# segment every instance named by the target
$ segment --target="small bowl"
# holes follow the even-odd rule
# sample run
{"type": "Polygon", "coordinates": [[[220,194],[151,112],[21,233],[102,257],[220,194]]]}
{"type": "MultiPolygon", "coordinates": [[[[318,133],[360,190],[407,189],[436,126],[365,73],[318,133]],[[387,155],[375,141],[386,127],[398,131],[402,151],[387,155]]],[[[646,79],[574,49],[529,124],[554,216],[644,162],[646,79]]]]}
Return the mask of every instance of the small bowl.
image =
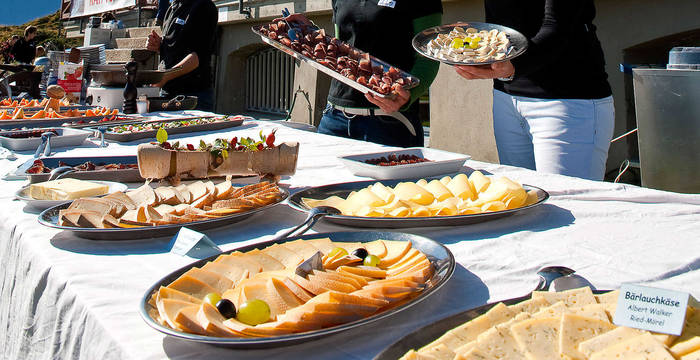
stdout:
{"type": "Polygon", "coordinates": [[[472,158],[468,155],[459,154],[440,150],[418,147],[416,148],[409,148],[391,151],[379,152],[342,156],[338,158],[354,175],[359,176],[368,177],[381,180],[411,178],[419,178],[454,173],[460,171],[466,160],[472,158]],[[390,155],[413,155],[430,160],[426,162],[389,166],[372,165],[364,162],[366,160],[387,157],[390,155]]]}

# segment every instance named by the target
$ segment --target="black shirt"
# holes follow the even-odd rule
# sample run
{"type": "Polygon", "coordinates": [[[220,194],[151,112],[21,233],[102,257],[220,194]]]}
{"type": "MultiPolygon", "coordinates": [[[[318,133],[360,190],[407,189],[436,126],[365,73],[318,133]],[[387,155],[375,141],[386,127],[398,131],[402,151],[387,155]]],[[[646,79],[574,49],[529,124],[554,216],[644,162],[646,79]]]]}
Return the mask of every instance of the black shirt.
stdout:
{"type": "Polygon", "coordinates": [[[595,32],[595,27],[592,23],[596,13],[594,0],[485,0],[486,21],[510,27],[524,34],[529,40],[528,50],[522,55],[512,61],[515,68],[515,79],[511,82],[494,81],[494,88],[513,95],[538,98],[595,99],[611,96],[611,90],[607,80],[603,52],[595,32]]]}
{"type": "MultiPolygon", "coordinates": [[[[425,16],[437,13],[442,13],[442,5],[440,0],[395,0],[394,8],[378,5],[378,0],[332,0],[333,12],[333,23],[339,28],[338,38],[347,43],[405,71],[410,71],[415,61],[415,52],[411,43],[414,35],[413,20],[425,16]]],[[[331,84],[328,101],[335,105],[347,107],[368,108],[377,108],[367,100],[362,93],[333,79],[331,84]]]]}
{"type": "Polygon", "coordinates": [[[193,52],[197,54],[199,61],[199,67],[191,72],[166,83],[163,89],[172,95],[185,94],[203,90],[212,87],[210,61],[213,48],[218,16],[216,8],[211,0],[174,0],[167,11],[163,26],[163,37],[160,49],[161,60],[164,64],[166,69],[170,69],[181,61],[189,54],[193,52]]]}
{"type": "Polygon", "coordinates": [[[28,41],[23,37],[16,41],[12,48],[11,52],[14,56],[14,60],[23,63],[28,64],[32,64],[35,57],[35,52],[36,52],[34,44],[28,41]]]}

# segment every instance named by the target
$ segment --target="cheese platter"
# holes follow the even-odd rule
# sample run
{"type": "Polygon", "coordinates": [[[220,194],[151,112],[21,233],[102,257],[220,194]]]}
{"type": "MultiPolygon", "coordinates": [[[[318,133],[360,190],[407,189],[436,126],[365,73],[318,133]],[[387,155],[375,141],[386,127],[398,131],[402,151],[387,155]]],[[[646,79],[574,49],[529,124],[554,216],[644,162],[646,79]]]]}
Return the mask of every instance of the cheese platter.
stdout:
{"type": "Polygon", "coordinates": [[[411,234],[384,232],[336,232],[307,235],[242,247],[198,261],[173,272],[157,282],[146,291],[140,303],[140,314],[148,325],[160,332],[181,340],[235,348],[269,348],[310,341],[377,322],[408,309],[432,295],[448,281],[455,269],[454,257],[445,246],[431,239],[411,234]],[[385,285],[408,284],[397,278],[408,276],[422,284],[415,283],[403,293],[393,293],[385,285]],[[199,284],[220,277],[216,275],[204,280],[212,271],[228,276],[214,289],[207,285],[198,288],[190,283],[199,284]],[[258,289],[269,288],[267,295],[261,294],[255,300],[232,297],[237,292],[251,295],[258,289]],[[422,272],[410,276],[405,273],[410,264],[407,259],[414,259],[422,272]],[[210,321],[205,323],[186,320],[199,312],[210,321]],[[255,314],[249,313],[249,304],[256,301],[263,303],[255,314]],[[272,299],[278,295],[286,299],[282,304],[272,299]],[[321,259],[312,266],[310,260],[317,257],[321,259]],[[246,270],[239,271],[247,263],[246,270]],[[369,278],[359,274],[375,276],[369,278]]]}
{"type": "Polygon", "coordinates": [[[341,214],[331,214],[322,218],[326,221],[346,226],[375,228],[402,228],[436,226],[468,225],[502,218],[540,206],[549,198],[549,194],[541,188],[530,185],[523,185],[503,177],[487,177],[476,170],[468,177],[464,174],[415,180],[362,181],[328,185],[304,189],[293,194],[289,201],[290,206],[296,210],[307,213],[317,206],[329,206],[340,210],[341,214]]]}
{"type": "Polygon", "coordinates": [[[230,224],[243,220],[258,212],[266,210],[279,204],[288,197],[288,192],[274,184],[265,182],[237,187],[227,180],[216,185],[210,181],[204,182],[200,181],[176,186],[161,186],[154,188],[147,183],[136,189],[123,192],[116,192],[101,198],[82,198],[52,207],[39,214],[39,223],[48,227],[69,231],[80,237],[98,240],[118,240],[150,238],[167,236],[176,233],[183,225],[194,230],[203,230],[230,224]]]}

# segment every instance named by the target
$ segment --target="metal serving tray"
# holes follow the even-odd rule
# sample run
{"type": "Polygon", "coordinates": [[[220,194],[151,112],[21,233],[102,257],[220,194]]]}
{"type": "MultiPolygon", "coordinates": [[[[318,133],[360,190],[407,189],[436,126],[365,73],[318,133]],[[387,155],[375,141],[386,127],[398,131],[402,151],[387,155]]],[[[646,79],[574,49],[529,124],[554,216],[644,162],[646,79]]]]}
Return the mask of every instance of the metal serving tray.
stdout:
{"type": "MultiPolygon", "coordinates": [[[[535,190],[538,194],[538,201],[534,204],[519,208],[500,211],[466,215],[421,217],[399,217],[395,218],[383,217],[366,217],[339,215],[327,215],[322,219],[336,224],[355,227],[374,228],[403,228],[445,226],[466,225],[498,219],[533,208],[542,204],[549,198],[549,194],[543,189],[529,185],[522,185],[526,191],[535,190]]],[[[357,191],[373,184],[377,181],[362,181],[356,182],[342,183],[310,188],[297,192],[290,197],[289,203],[292,208],[307,213],[310,209],[302,202],[302,198],[323,199],[334,195],[345,198],[353,191],[357,191]]],[[[412,181],[410,180],[389,180],[380,182],[384,185],[392,187],[403,181],[412,181]]]]}
{"type": "MultiPolygon", "coordinates": [[[[422,327],[405,336],[385,349],[374,358],[374,360],[395,360],[400,358],[412,349],[416,350],[434,341],[448,331],[464,323],[472,320],[487,312],[493,307],[501,302],[507,305],[513,305],[527,300],[531,298],[531,294],[528,295],[488,304],[445,317],[430,324],[422,327]]],[[[593,290],[593,294],[604,294],[611,290],[593,290]]]]}
{"type": "MultiPolygon", "coordinates": [[[[38,129],[47,131],[52,130],[56,131],[59,135],[50,137],[50,144],[52,148],[75,146],[81,145],[93,132],[91,131],[55,127],[57,128],[38,129]]],[[[24,133],[37,130],[21,130],[17,131],[0,131],[0,145],[8,149],[16,151],[36,150],[42,142],[41,137],[23,138],[13,138],[6,136],[15,134],[24,133]]]]}
{"type": "Polygon", "coordinates": [[[502,25],[479,22],[462,22],[453,24],[436,26],[424,30],[414,36],[412,43],[415,50],[421,55],[430,59],[452,65],[485,65],[503,61],[511,60],[523,54],[526,50],[528,46],[528,40],[523,34],[511,28],[502,25]],[[484,29],[488,31],[494,29],[505,33],[509,39],[511,48],[505,58],[500,60],[494,60],[483,62],[458,62],[437,58],[427,52],[427,44],[439,34],[446,34],[450,32],[457,26],[464,28],[472,27],[480,31],[484,29]]]}
{"type": "Polygon", "coordinates": [[[0,120],[0,128],[5,130],[19,128],[29,128],[52,127],[61,127],[64,123],[83,120],[83,121],[88,122],[94,120],[100,120],[106,116],[92,116],[90,117],[77,117],[55,118],[31,119],[4,120],[0,120]]]}
{"type": "MultiPolygon", "coordinates": [[[[305,62],[311,66],[333,78],[363,93],[370,93],[377,97],[392,99],[397,95],[391,93],[386,95],[382,94],[356,82],[325,66],[320,64],[314,60],[299,53],[275,40],[273,40],[258,31],[263,25],[257,25],[252,27],[252,31],[261,37],[262,41],[297,59],[305,62]]],[[[419,85],[420,79],[402,70],[397,68],[400,72],[401,76],[410,79],[411,83],[404,86],[404,89],[410,89],[419,85]]],[[[375,57],[370,54],[372,66],[381,65],[386,72],[392,65],[375,57]]]]}
{"type": "MultiPolygon", "coordinates": [[[[207,131],[211,131],[240,126],[246,118],[230,118],[232,119],[207,124],[197,125],[166,129],[169,135],[207,131]]],[[[145,131],[130,133],[117,133],[108,131],[104,134],[105,139],[121,142],[128,142],[141,139],[150,138],[155,138],[157,130],[148,130],[150,131],[145,131]]],[[[189,117],[191,118],[179,119],[172,119],[153,121],[146,121],[126,123],[127,124],[147,123],[150,124],[164,123],[189,120],[203,118],[211,118],[209,117],[189,117]]],[[[108,125],[111,127],[120,125],[108,125]]],[[[88,128],[91,129],[96,130],[96,128],[88,128]]]]}
{"type": "MultiPolygon", "coordinates": [[[[146,181],[140,175],[138,168],[133,169],[113,170],[78,171],[67,174],[63,177],[75,178],[85,180],[99,180],[121,182],[141,182],[146,181]]],[[[98,156],[94,157],[54,157],[40,158],[46,166],[54,169],[58,167],[59,161],[64,162],[72,166],[80,165],[88,161],[98,164],[125,164],[123,165],[137,164],[137,156],[98,156]]],[[[30,183],[49,181],[49,173],[34,174],[26,173],[36,159],[31,159],[19,167],[16,175],[29,177],[30,183]]]]}
{"type": "Polygon", "coordinates": [[[86,228],[81,228],[58,225],[59,211],[69,207],[71,203],[65,203],[48,209],[42,212],[38,218],[39,223],[46,226],[58,229],[70,231],[76,235],[83,238],[98,240],[129,240],[162,237],[172,235],[178,232],[180,228],[185,227],[195,230],[204,230],[227,225],[241,221],[248,218],[254,214],[271,208],[279,204],[287,198],[289,194],[285,189],[281,188],[282,198],[277,202],[255,209],[240,213],[210,219],[179,224],[137,227],[131,228],[110,228],[106,229],[86,228]]]}
{"type": "Polygon", "coordinates": [[[163,333],[183,340],[229,347],[234,348],[267,348],[283,346],[310,341],[369,324],[388,317],[405,310],[422,301],[433,294],[449,280],[455,270],[455,259],[451,252],[443,245],[429,238],[410,234],[390,232],[332,232],[330,233],[320,233],[290,238],[275,242],[266,242],[242,247],[228,251],[223,254],[239,251],[244,252],[255,249],[262,249],[275,243],[282,243],[299,239],[329,238],[335,242],[368,242],[379,240],[411,241],[413,247],[425,254],[434,266],[435,272],[433,276],[427,283],[427,287],[413,299],[398,306],[360,320],[336,326],[308,332],[272,337],[248,338],[229,338],[204,336],[180,332],[161,325],[152,318],[150,313],[155,310],[149,303],[152,296],[162,286],[166,286],[193,267],[200,267],[220,256],[216,255],[190,264],[173,272],[157,282],[147,290],[140,303],[140,314],[149,326],[163,333]]]}

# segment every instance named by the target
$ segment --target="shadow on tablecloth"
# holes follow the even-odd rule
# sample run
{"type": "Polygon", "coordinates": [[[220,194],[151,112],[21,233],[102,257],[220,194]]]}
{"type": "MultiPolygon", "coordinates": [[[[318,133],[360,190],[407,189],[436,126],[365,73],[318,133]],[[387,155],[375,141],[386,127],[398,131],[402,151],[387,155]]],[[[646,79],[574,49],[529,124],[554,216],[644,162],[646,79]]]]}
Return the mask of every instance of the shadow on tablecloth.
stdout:
{"type": "Polygon", "coordinates": [[[257,349],[232,349],[191,342],[168,336],[163,337],[163,348],[169,359],[212,359],[210,358],[283,360],[300,359],[306,360],[317,359],[370,359],[387,347],[406,335],[425,325],[446,317],[484,304],[489,298],[488,288],[478,277],[460,265],[458,265],[453,276],[444,287],[420,303],[404,311],[385,319],[356,328],[305,343],[275,348],[257,349]]]}

